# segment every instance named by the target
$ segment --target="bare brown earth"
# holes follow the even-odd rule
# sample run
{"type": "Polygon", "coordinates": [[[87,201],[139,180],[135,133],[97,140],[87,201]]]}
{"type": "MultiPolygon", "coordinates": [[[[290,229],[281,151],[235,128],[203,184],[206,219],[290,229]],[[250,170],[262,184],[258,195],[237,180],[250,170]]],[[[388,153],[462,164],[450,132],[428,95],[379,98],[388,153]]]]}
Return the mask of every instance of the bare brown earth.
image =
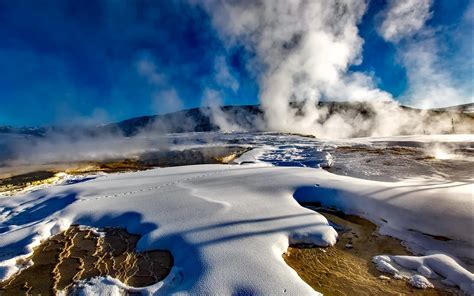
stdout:
{"type": "Polygon", "coordinates": [[[56,172],[46,171],[37,171],[33,172],[14,176],[2,179],[0,179],[0,193],[4,191],[11,191],[20,190],[23,188],[30,186],[35,186],[41,184],[46,184],[51,183],[57,180],[56,172]]]}
{"type": "Polygon", "coordinates": [[[0,283],[0,295],[54,295],[57,291],[70,289],[74,282],[79,280],[108,275],[118,279],[124,283],[136,287],[148,286],[166,278],[173,264],[172,255],[167,251],[158,250],[140,253],[136,253],[136,246],[139,236],[130,234],[122,229],[103,229],[105,236],[100,236],[90,229],[71,226],[69,229],[48,239],[36,248],[31,258],[34,264],[8,280],[0,283]]]}
{"type": "Polygon", "coordinates": [[[301,246],[290,246],[283,257],[287,264],[294,269],[303,280],[316,290],[326,295],[462,295],[459,290],[444,286],[439,282],[433,282],[435,288],[423,290],[414,288],[404,280],[396,280],[377,270],[371,260],[373,256],[384,254],[395,254],[399,255],[408,254],[407,250],[401,245],[400,241],[388,236],[377,234],[375,224],[356,216],[343,214],[338,212],[326,213],[318,209],[328,220],[344,228],[339,233],[339,240],[334,247],[324,248],[301,246]]]}

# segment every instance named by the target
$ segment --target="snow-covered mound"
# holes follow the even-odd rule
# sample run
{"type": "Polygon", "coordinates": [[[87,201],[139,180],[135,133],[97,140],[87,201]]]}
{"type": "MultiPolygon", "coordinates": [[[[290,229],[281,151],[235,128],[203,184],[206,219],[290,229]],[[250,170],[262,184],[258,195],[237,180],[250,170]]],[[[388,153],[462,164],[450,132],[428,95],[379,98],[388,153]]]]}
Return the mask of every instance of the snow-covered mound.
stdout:
{"type": "Polygon", "coordinates": [[[373,261],[379,270],[389,273],[397,277],[401,278],[405,277],[409,279],[410,284],[418,288],[423,288],[433,287],[427,278],[433,278],[444,277],[443,283],[452,286],[458,286],[469,295],[474,295],[474,275],[463,267],[455,260],[449,256],[444,254],[434,254],[425,256],[389,256],[385,255],[379,256],[374,256],[373,261]]]}
{"type": "Polygon", "coordinates": [[[2,267],[2,279],[10,276],[17,268],[12,260],[16,256],[28,254],[41,240],[67,227],[72,223],[99,227],[110,226],[125,227],[129,232],[143,235],[138,244],[139,251],[155,249],[166,249],[172,252],[175,265],[179,270],[180,281],[159,289],[164,293],[187,291],[193,294],[204,294],[210,291],[217,294],[228,295],[240,290],[247,290],[265,294],[280,294],[284,291],[293,294],[306,294],[314,292],[286,265],[281,256],[290,243],[311,243],[328,247],[336,242],[337,233],[322,215],[301,207],[292,197],[294,186],[302,185],[301,177],[293,174],[291,170],[281,170],[266,166],[237,166],[203,165],[150,170],[142,172],[103,176],[87,182],[55,187],[18,197],[1,199],[0,204],[3,209],[2,235],[0,240],[2,267]]]}

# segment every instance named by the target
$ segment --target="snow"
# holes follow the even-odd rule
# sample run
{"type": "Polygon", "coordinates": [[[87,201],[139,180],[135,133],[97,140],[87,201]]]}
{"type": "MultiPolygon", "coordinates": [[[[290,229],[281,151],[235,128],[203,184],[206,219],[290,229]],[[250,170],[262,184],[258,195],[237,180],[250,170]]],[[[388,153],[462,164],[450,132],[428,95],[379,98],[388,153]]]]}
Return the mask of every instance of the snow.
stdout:
{"type": "Polygon", "coordinates": [[[382,255],[378,256],[374,256],[372,260],[378,270],[392,275],[396,275],[399,274],[399,270],[392,265],[392,261],[390,257],[386,255],[382,255]]]}
{"type": "Polygon", "coordinates": [[[413,275],[409,280],[410,285],[411,285],[414,287],[421,289],[431,288],[435,287],[433,285],[428,279],[421,275],[413,275]]]}
{"type": "MultiPolygon", "coordinates": [[[[468,265],[474,263],[474,232],[460,225],[474,225],[472,196],[473,182],[450,181],[438,178],[409,178],[395,182],[383,182],[336,175],[320,169],[332,160],[328,147],[334,147],[332,143],[281,135],[219,135],[219,137],[236,137],[234,142],[251,142],[257,149],[248,152],[235,161],[239,165],[203,165],[162,168],[130,173],[102,175],[88,181],[68,184],[59,184],[31,192],[0,199],[0,279],[6,279],[25,266],[17,259],[25,259],[42,241],[74,224],[90,227],[123,227],[132,233],[142,235],[137,245],[138,251],[165,249],[171,251],[174,258],[173,271],[162,282],[137,290],[109,277],[90,279],[77,284],[75,290],[78,294],[91,295],[98,292],[117,293],[136,291],[147,294],[207,294],[226,295],[243,293],[273,295],[306,295],[317,294],[281,258],[290,243],[306,243],[329,247],[336,243],[337,233],[322,215],[300,206],[297,202],[319,202],[326,206],[334,206],[346,212],[367,218],[377,224],[381,233],[400,238],[413,251],[427,256],[378,256],[373,259],[377,267],[397,277],[405,276],[416,285],[429,287],[427,277],[440,276],[447,282],[457,285],[467,292],[472,291],[473,278],[466,265],[456,263],[461,260],[468,265]],[[435,236],[445,236],[450,240],[438,240],[435,236]]],[[[411,137],[410,141],[427,139],[411,137]]],[[[396,138],[383,140],[400,141],[396,138]]]]}
{"type": "Polygon", "coordinates": [[[453,258],[445,254],[436,254],[421,256],[392,256],[386,255],[376,256],[372,259],[376,266],[380,271],[388,273],[401,278],[405,277],[409,279],[409,283],[415,287],[424,289],[433,286],[427,278],[436,278],[440,276],[444,278],[443,282],[453,284],[461,288],[466,294],[470,295],[474,294],[474,275],[465,268],[453,258]]]}
{"type": "MultiPolygon", "coordinates": [[[[126,295],[126,290],[122,287],[121,283],[109,277],[95,277],[85,281],[81,281],[75,285],[72,291],[71,295],[79,296],[96,295],[117,296],[121,296],[126,295]]],[[[66,292],[63,293],[66,295],[66,292]]]]}
{"type": "Polygon", "coordinates": [[[417,253],[425,253],[430,250],[437,250],[444,251],[469,260],[473,260],[474,232],[459,225],[472,225],[474,205],[472,201],[472,194],[474,187],[472,183],[447,181],[432,179],[412,179],[396,182],[379,182],[335,175],[319,171],[321,179],[318,186],[308,186],[298,188],[294,195],[299,202],[319,202],[325,206],[334,206],[348,213],[359,215],[379,224],[381,233],[397,237],[405,241],[410,248],[417,253]],[[431,236],[445,236],[451,240],[447,241],[437,240],[431,236]]]}
{"type": "Polygon", "coordinates": [[[474,274],[470,273],[451,257],[445,254],[435,254],[431,255],[416,257],[418,256],[392,256],[393,260],[399,265],[412,270],[416,270],[422,274],[433,277],[435,273],[441,276],[447,280],[454,283],[469,295],[474,294],[474,274]]]}
{"type": "Polygon", "coordinates": [[[117,279],[109,276],[99,276],[84,280],[77,281],[72,287],[71,291],[59,291],[58,296],[66,295],[81,296],[91,296],[100,295],[109,296],[138,295],[153,295],[159,292],[163,292],[161,289],[165,287],[170,288],[182,280],[182,274],[178,268],[173,267],[166,279],[155,284],[145,287],[140,287],[140,288],[128,286],[117,279]]]}
{"type": "Polygon", "coordinates": [[[290,243],[311,243],[323,246],[333,245],[338,235],[322,215],[301,207],[292,197],[294,186],[303,185],[301,177],[292,173],[296,168],[283,169],[262,165],[242,166],[220,165],[201,165],[149,170],[149,171],[101,176],[87,182],[52,187],[10,199],[1,199],[0,206],[5,209],[19,209],[18,213],[8,213],[1,225],[11,227],[1,234],[2,261],[30,253],[32,248],[51,235],[71,224],[77,224],[98,227],[112,226],[125,227],[129,232],[143,235],[138,242],[138,251],[157,249],[168,249],[173,254],[175,266],[182,270],[183,276],[181,283],[173,288],[165,287],[159,288],[166,293],[187,291],[192,294],[201,294],[211,290],[217,294],[231,294],[241,288],[264,294],[280,294],[285,290],[292,294],[309,294],[314,293],[280,257],[290,243]],[[53,231],[55,225],[62,225],[53,231]]]}

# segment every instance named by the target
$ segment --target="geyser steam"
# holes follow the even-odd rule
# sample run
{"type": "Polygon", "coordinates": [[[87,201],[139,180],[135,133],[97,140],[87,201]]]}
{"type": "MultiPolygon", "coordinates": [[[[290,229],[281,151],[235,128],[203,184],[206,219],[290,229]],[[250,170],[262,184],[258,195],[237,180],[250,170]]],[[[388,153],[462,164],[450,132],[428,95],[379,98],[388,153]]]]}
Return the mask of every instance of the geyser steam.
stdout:
{"type": "Polygon", "coordinates": [[[359,37],[357,25],[365,11],[367,4],[363,1],[260,1],[256,2],[218,1],[205,2],[203,5],[212,16],[214,25],[224,41],[229,44],[240,43],[255,53],[264,70],[259,76],[261,104],[265,112],[267,127],[272,130],[309,133],[321,136],[333,136],[336,131],[341,136],[350,136],[346,132],[340,133],[355,124],[340,116],[333,116],[322,123],[322,119],[326,117],[327,110],[317,108],[317,103],[322,99],[342,101],[349,100],[356,101],[391,101],[391,95],[376,88],[372,78],[364,73],[348,72],[349,65],[360,63],[363,40],[359,37]],[[341,124],[348,126],[341,129],[341,124]]]}
{"type": "MultiPolygon", "coordinates": [[[[266,128],[272,130],[310,134],[325,138],[353,137],[364,131],[364,135],[394,135],[409,131],[409,133],[436,133],[444,130],[444,125],[451,123],[451,118],[438,126],[427,126],[423,122],[423,114],[411,115],[404,112],[390,94],[377,88],[373,78],[365,73],[349,71],[349,67],[360,63],[363,40],[359,35],[357,26],[366,10],[367,4],[364,0],[346,1],[310,1],[302,0],[288,1],[284,0],[266,1],[199,1],[212,17],[213,25],[227,46],[241,45],[255,54],[256,58],[250,62],[254,64],[249,68],[256,68],[259,79],[261,105],[265,116],[266,128]],[[328,108],[318,108],[319,100],[334,101],[363,101],[373,109],[375,114],[370,118],[365,118],[356,112],[344,112],[329,113],[328,108]]],[[[385,30],[394,36],[400,32],[415,31],[424,25],[425,18],[406,28],[390,27],[385,30]]],[[[424,1],[425,7],[430,1],[424,1]]]]}

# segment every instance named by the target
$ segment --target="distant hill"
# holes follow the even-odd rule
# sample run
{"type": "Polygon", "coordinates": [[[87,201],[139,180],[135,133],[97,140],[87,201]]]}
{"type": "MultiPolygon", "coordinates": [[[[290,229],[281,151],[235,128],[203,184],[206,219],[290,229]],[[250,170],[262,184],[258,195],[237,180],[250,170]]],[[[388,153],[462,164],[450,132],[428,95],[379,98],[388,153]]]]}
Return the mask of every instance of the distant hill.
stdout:
{"type": "MultiPolygon", "coordinates": [[[[116,123],[109,124],[103,127],[111,131],[115,131],[119,130],[124,136],[131,136],[135,135],[139,132],[149,129],[155,132],[171,133],[216,131],[220,129],[212,120],[210,116],[211,111],[210,108],[194,108],[161,115],[144,116],[129,119],[116,123]]],[[[227,117],[235,120],[238,125],[247,130],[255,130],[253,123],[257,120],[263,118],[263,114],[258,105],[246,105],[244,106],[225,106],[220,108],[227,117]]]]}
{"type": "Polygon", "coordinates": [[[444,108],[440,108],[430,109],[433,111],[439,111],[443,112],[448,111],[452,111],[466,113],[474,113],[474,103],[470,103],[466,104],[454,106],[444,108]]]}
{"type": "Polygon", "coordinates": [[[19,134],[35,136],[42,136],[46,133],[46,129],[44,128],[30,127],[20,127],[4,126],[0,126],[0,134],[19,134]]]}
{"type": "MultiPolygon", "coordinates": [[[[156,115],[136,117],[115,123],[91,127],[49,127],[45,128],[0,126],[0,134],[11,134],[26,135],[36,137],[42,137],[51,133],[55,133],[66,134],[70,137],[87,135],[92,136],[99,136],[105,133],[110,133],[130,137],[142,132],[165,133],[198,132],[215,131],[219,130],[211,115],[211,108],[194,108],[161,115],[156,115]]],[[[225,106],[220,108],[223,115],[235,124],[246,130],[255,130],[258,122],[263,122],[263,113],[259,105],[246,105],[244,106],[225,106]]],[[[329,109],[328,117],[334,113],[343,112],[351,112],[351,114],[359,114],[365,118],[369,118],[375,115],[375,111],[371,105],[363,102],[349,103],[351,102],[319,102],[319,106],[329,109]]],[[[474,120],[474,103],[450,107],[431,109],[426,111],[432,118],[430,121],[436,120],[437,116],[445,114],[456,114],[461,122],[465,119],[471,122],[474,120]]],[[[401,106],[405,111],[417,113],[423,111],[419,109],[401,106]]],[[[293,107],[298,109],[298,105],[293,107]]]]}
{"type": "MultiPolygon", "coordinates": [[[[133,136],[140,132],[145,131],[149,129],[154,132],[172,133],[189,132],[196,132],[215,131],[220,129],[209,116],[210,112],[209,108],[193,108],[163,115],[146,116],[133,118],[104,126],[111,131],[118,131],[126,136],[133,136]]],[[[225,106],[221,108],[226,117],[245,130],[255,130],[258,122],[263,120],[263,112],[259,105],[247,105],[243,106],[225,106]]],[[[335,113],[348,112],[352,114],[359,114],[365,118],[370,118],[374,116],[376,112],[371,105],[363,102],[319,102],[318,106],[328,108],[328,117],[335,113]]],[[[403,106],[400,107],[407,112],[419,113],[426,111],[433,122],[441,115],[450,113],[454,113],[470,121],[474,120],[474,103],[462,105],[428,110],[424,110],[403,106]]]]}

